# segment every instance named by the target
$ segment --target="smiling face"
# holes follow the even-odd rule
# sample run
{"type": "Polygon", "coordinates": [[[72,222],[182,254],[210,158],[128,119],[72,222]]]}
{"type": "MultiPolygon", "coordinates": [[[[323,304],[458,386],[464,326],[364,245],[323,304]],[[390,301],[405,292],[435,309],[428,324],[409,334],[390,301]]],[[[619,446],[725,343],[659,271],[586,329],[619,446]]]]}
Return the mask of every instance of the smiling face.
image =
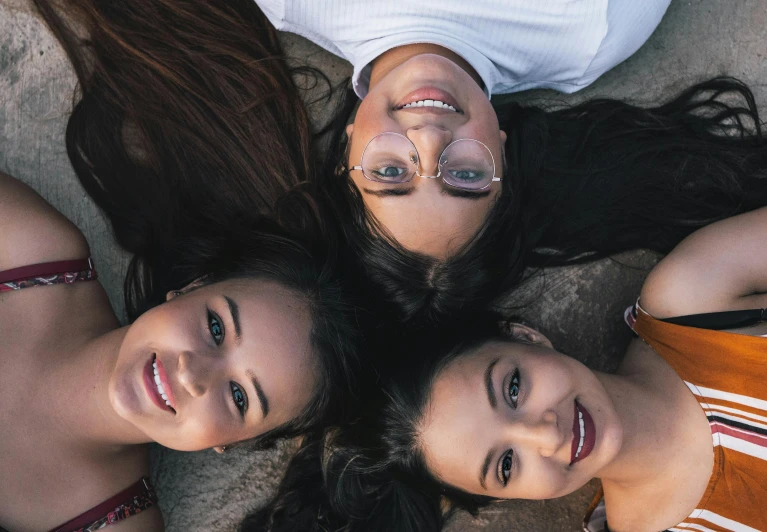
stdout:
{"type": "Polygon", "coordinates": [[[116,366],[109,383],[109,397],[115,411],[154,441],[176,450],[198,450],[245,440],[260,435],[293,419],[302,413],[311,401],[317,387],[315,376],[317,365],[310,344],[311,318],[307,304],[296,294],[275,283],[263,280],[234,280],[210,284],[190,291],[146,312],[130,326],[121,346],[116,366]]]}
{"type": "Polygon", "coordinates": [[[598,475],[599,471],[616,457],[621,445],[623,430],[611,399],[594,373],[577,361],[555,351],[547,345],[504,342],[493,342],[450,363],[436,378],[424,416],[420,441],[429,471],[441,481],[469,493],[505,499],[551,499],[571,493],[598,475]]]}
{"type": "MultiPolygon", "coordinates": [[[[364,148],[372,138],[383,132],[393,132],[406,136],[417,149],[420,175],[437,176],[440,154],[453,141],[466,138],[479,140],[489,148],[496,165],[496,175],[501,176],[505,135],[499,128],[497,117],[488,99],[476,81],[459,65],[447,58],[433,54],[419,54],[397,66],[374,84],[360,105],[353,125],[348,128],[350,136],[349,167],[359,165],[364,148]],[[440,101],[452,107],[416,106],[408,105],[429,100],[440,101]]],[[[500,183],[494,182],[485,191],[467,192],[449,186],[440,179],[426,179],[415,176],[411,182],[400,184],[384,184],[370,181],[355,169],[350,175],[363,196],[367,208],[405,248],[442,258],[458,249],[476,233],[500,191],[500,183]]]]}

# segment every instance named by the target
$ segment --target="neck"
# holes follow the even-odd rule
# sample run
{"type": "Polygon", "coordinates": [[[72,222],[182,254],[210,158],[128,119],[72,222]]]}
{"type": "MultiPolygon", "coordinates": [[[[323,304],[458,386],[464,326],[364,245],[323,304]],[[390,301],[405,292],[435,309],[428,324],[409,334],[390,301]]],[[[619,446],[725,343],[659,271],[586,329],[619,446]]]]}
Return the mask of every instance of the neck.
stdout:
{"type": "Polygon", "coordinates": [[[676,458],[674,448],[680,436],[675,429],[679,416],[675,402],[659,388],[647,384],[648,375],[635,376],[602,374],[596,374],[599,378],[612,400],[623,427],[623,438],[619,454],[597,474],[606,491],[612,489],[629,490],[646,486],[662,476],[662,472],[668,472],[676,458]]]}
{"type": "Polygon", "coordinates": [[[93,449],[110,450],[118,450],[128,445],[148,443],[149,439],[133,425],[123,419],[115,412],[109,397],[109,383],[117,361],[119,350],[128,327],[124,327],[109,332],[90,341],[60,364],[51,368],[50,379],[48,388],[56,391],[56,402],[52,409],[51,424],[55,424],[58,433],[82,445],[93,449]]]}
{"type": "Polygon", "coordinates": [[[471,76],[477,83],[481,87],[485,87],[482,79],[474,69],[464,58],[450,50],[439,45],[428,43],[417,43],[402,46],[390,49],[379,56],[373,61],[372,66],[369,88],[372,89],[376,84],[393,70],[413,57],[424,54],[432,54],[444,57],[454,62],[471,76]]]}

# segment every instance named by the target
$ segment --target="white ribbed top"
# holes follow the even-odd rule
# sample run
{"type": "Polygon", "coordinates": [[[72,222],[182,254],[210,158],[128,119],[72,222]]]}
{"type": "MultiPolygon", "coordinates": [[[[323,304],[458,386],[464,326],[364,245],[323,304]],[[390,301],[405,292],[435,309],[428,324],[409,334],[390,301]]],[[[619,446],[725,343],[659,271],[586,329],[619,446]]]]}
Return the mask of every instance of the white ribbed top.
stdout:
{"type": "Polygon", "coordinates": [[[665,12],[671,0],[529,0],[255,0],[277,29],[298,34],[352,63],[354,89],[361,98],[367,93],[371,61],[388,49],[407,44],[425,42],[439,44],[459,54],[471,64],[484,81],[487,94],[515,92],[533,88],[550,88],[569,93],[583,88],[636,51],[652,33],[665,12]]]}

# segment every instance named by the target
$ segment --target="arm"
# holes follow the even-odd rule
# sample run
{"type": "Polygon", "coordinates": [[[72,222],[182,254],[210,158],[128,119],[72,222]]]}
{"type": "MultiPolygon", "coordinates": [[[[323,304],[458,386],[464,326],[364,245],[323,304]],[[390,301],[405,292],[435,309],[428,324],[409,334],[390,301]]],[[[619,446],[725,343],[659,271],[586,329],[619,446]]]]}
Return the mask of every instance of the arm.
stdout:
{"type": "Polygon", "coordinates": [[[79,229],[29,187],[16,179],[0,171],[0,271],[33,264],[53,261],[88,258],[89,250],[86,240],[79,229]]]}
{"type": "Polygon", "coordinates": [[[697,231],[688,237],[654,268],[644,284],[641,294],[642,305],[651,315],[660,318],[702,313],[767,307],[767,207],[720,221],[697,231]]]}

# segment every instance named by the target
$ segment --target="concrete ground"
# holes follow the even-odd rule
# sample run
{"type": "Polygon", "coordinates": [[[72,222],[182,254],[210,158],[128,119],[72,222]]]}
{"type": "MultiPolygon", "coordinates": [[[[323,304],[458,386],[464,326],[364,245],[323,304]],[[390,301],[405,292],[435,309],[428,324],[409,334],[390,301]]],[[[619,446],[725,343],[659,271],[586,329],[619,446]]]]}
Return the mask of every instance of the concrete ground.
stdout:
{"type": "MultiPolygon", "coordinates": [[[[76,80],[60,47],[30,9],[26,0],[0,0],[0,169],[28,183],[80,227],[89,240],[104,285],[115,308],[122,314],[121,285],[128,257],[115,246],[107,223],[83,192],[70,167],[62,141],[76,80]]],[[[731,74],[750,84],[762,109],[767,103],[767,4],[762,0],[673,0],[669,11],[655,34],[634,56],[576,95],[567,96],[541,90],[516,96],[523,99],[570,102],[601,95],[649,103],[658,102],[688,84],[717,74],[731,74]]],[[[632,303],[654,258],[638,253],[591,265],[551,272],[529,294],[533,303],[524,313],[544,330],[559,348],[597,368],[615,367],[630,336],[621,321],[623,308],[632,303]]],[[[246,512],[264,502],[276,485],[289,450],[288,444],[274,451],[258,453],[233,452],[219,457],[212,452],[179,453],[156,447],[153,451],[153,472],[169,532],[231,531],[246,512]]],[[[517,531],[576,531],[595,486],[591,485],[568,497],[556,501],[499,503],[483,511],[477,520],[461,515],[448,530],[517,531]]],[[[312,62],[338,79],[351,73],[349,65],[299,38],[285,36],[289,55],[312,62]]]]}

